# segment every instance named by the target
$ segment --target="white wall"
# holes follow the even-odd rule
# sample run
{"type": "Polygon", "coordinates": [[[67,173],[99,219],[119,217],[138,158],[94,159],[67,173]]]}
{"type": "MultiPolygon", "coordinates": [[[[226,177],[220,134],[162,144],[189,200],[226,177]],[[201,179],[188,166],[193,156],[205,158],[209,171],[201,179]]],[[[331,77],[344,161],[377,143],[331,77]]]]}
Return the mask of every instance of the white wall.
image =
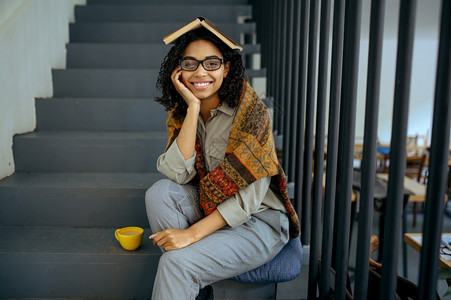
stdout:
{"type": "Polygon", "coordinates": [[[14,172],[14,160],[12,150],[12,139],[15,134],[28,132],[34,130],[36,123],[34,97],[51,97],[53,92],[51,73],[51,68],[66,68],[66,52],[65,45],[69,39],[69,22],[74,22],[73,8],[74,4],[84,4],[87,0],[0,0],[0,178],[10,175],[14,172]]]}
{"type": "MultiPolygon", "coordinates": [[[[429,135],[429,145],[431,140],[433,104],[434,98],[436,69],[437,64],[439,25],[440,18],[439,13],[441,0],[419,0],[417,6],[415,28],[415,34],[412,67],[408,127],[407,135],[429,135]]],[[[378,138],[383,143],[390,143],[391,136],[397,49],[398,24],[400,0],[391,0],[386,2],[384,24],[384,37],[382,55],[378,127],[378,138]]],[[[355,133],[356,137],[363,137],[364,133],[365,104],[366,100],[369,30],[371,0],[363,0],[362,13],[361,41],[360,45],[359,64],[355,133]]],[[[332,36],[329,41],[327,101],[329,105],[331,62],[332,36]]],[[[328,123],[329,108],[327,104],[326,111],[326,121],[328,123]]],[[[328,125],[326,122],[326,134],[328,125]]],[[[331,24],[331,34],[333,29],[331,24]]],[[[424,142],[420,139],[419,143],[424,142]]]]}
{"type": "MultiPolygon", "coordinates": [[[[413,53],[408,126],[408,136],[417,134],[424,135],[429,133],[429,143],[431,138],[432,117],[437,61],[440,0],[422,0],[418,1],[415,28],[415,39],[413,53]]],[[[386,1],[386,7],[384,27],[384,37],[382,58],[381,75],[380,104],[378,124],[378,136],[382,143],[389,143],[391,137],[394,90],[397,48],[399,0],[386,1]]],[[[368,59],[368,43],[370,0],[364,0],[362,23],[362,39],[360,48],[358,90],[357,99],[356,136],[363,136],[366,92],[367,67],[368,59]]]]}

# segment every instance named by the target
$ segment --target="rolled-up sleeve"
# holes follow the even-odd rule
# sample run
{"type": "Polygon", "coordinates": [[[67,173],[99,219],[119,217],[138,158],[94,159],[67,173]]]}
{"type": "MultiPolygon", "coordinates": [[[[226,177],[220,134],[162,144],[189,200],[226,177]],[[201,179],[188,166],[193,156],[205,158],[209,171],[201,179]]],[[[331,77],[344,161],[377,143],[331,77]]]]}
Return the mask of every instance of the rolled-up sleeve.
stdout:
{"type": "Polygon", "coordinates": [[[271,177],[265,177],[256,181],[245,188],[239,191],[234,195],[217,206],[218,210],[229,226],[235,227],[244,223],[250,219],[252,214],[256,213],[259,209],[268,191],[270,183],[271,177]]]}
{"type": "Polygon", "coordinates": [[[185,184],[192,180],[196,174],[194,166],[195,163],[196,153],[189,159],[185,160],[178,147],[176,138],[166,152],[159,156],[157,163],[157,170],[166,176],[170,179],[180,184],[185,184]]]}

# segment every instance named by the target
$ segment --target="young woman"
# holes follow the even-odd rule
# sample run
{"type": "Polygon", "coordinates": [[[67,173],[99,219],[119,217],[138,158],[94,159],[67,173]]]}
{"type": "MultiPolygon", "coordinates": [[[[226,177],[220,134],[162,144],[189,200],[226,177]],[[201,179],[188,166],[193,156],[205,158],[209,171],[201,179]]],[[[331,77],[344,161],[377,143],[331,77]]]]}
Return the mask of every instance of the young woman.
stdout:
{"type": "Polygon", "coordinates": [[[203,27],[189,32],[177,39],[162,64],[157,83],[163,95],[157,99],[169,112],[167,123],[169,138],[166,150],[157,161],[157,169],[168,178],[157,182],[146,192],[146,209],[152,233],[150,239],[163,250],[153,288],[153,299],[195,299],[200,290],[214,282],[232,277],[256,268],[271,260],[290,239],[299,235],[299,222],[287,195],[285,177],[276,157],[268,114],[264,105],[246,80],[241,55],[238,51],[230,48],[212,33],[203,27]]]}

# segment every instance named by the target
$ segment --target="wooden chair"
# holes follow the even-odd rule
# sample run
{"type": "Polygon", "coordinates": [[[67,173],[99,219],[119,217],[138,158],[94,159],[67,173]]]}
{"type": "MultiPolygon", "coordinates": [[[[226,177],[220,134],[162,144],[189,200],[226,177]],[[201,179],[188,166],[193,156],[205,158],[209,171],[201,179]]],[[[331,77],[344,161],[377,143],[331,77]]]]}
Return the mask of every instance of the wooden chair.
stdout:
{"type": "MultiPolygon", "coordinates": [[[[376,167],[379,172],[386,172],[388,171],[388,167],[386,167],[386,162],[388,162],[389,155],[384,153],[384,149],[388,149],[389,151],[389,146],[383,145],[380,141],[378,137],[377,139],[376,167]]],[[[364,136],[357,136],[355,137],[354,148],[354,159],[360,161],[360,165],[363,158],[363,150],[364,136]]]]}
{"type": "MultiPolygon", "coordinates": [[[[335,299],[335,277],[336,273],[334,269],[332,268],[331,267],[330,274],[330,284],[329,282],[330,290],[329,295],[327,299],[335,299]]],[[[373,235],[372,235],[370,239],[370,254],[374,252],[378,249],[379,245],[379,242],[377,236],[373,235]]],[[[352,294],[351,284],[350,283],[349,277],[348,275],[347,281],[347,285],[345,293],[346,300],[354,300],[354,298],[352,294]]],[[[320,262],[321,264],[321,260],[320,258],[320,262]]]]}
{"type": "MultiPolygon", "coordinates": [[[[405,175],[418,181],[426,184],[428,160],[428,149],[427,151],[429,134],[428,132],[424,135],[418,135],[408,136],[406,142],[406,149],[407,153],[406,158],[406,170],[405,175]]],[[[378,142],[377,151],[378,149],[378,168],[380,172],[388,174],[390,158],[390,145],[383,145],[378,142]]],[[[418,211],[418,204],[414,202],[413,206],[414,214],[413,225],[416,226],[416,222],[418,211]]]]}
{"type": "MultiPolygon", "coordinates": [[[[376,300],[380,299],[380,283],[382,271],[382,264],[370,258],[369,261],[370,261],[368,293],[367,299],[376,300]]],[[[417,285],[404,277],[397,275],[397,282],[396,299],[404,300],[413,299],[419,299],[419,289],[417,285]]],[[[371,246],[372,252],[376,250],[378,246],[378,240],[377,236],[371,236],[371,246]],[[375,247],[373,249],[373,242],[375,247]]],[[[440,298],[438,294],[436,294],[436,299],[439,300],[440,298]]]]}
{"type": "MultiPolygon", "coordinates": [[[[407,137],[407,146],[406,169],[406,176],[413,179],[426,184],[428,169],[429,154],[427,149],[428,143],[429,134],[428,132],[424,135],[417,135],[407,137]]],[[[413,205],[414,216],[413,219],[413,225],[415,228],[417,219],[418,209],[418,203],[414,202],[413,205]]]]}

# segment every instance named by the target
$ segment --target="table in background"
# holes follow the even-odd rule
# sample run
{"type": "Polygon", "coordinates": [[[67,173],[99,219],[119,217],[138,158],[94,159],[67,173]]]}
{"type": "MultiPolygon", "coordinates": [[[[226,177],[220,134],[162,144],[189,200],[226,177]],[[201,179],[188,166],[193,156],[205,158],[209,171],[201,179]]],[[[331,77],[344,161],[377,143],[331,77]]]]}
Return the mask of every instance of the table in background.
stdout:
{"type": "MultiPolygon", "coordinates": [[[[404,241],[408,244],[413,248],[419,252],[421,252],[422,242],[422,238],[424,236],[420,233],[407,233],[405,234],[404,235],[404,241]]],[[[451,255],[441,254],[440,253],[439,260],[439,266],[442,268],[451,268],[451,255]]],[[[451,237],[451,233],[445,233],[441,235],[451,237]]]]}

